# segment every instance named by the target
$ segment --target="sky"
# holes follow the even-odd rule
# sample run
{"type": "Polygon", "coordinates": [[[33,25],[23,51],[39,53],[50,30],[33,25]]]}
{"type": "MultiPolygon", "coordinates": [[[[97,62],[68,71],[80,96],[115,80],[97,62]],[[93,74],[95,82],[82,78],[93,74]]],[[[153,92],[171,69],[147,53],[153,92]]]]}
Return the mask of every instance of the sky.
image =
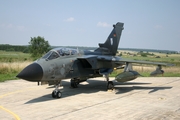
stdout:
{"type": "Polygon", "coordinates": [[[45,40],[49,41],[49,44],[53,46],[75,46],[98,47],[98,43],[102,43],[106,40],[113,28],[112,26],[118,22],[124,22],[124,30],[123,30],[119,46],[119,48],[138,48],[147,49],[170,50],[180,51],[180,0],[111,0],[0,0],[0,44],[23,45],[28,45],[31,37],[35,37],[40,36],[45,38],[45,40]]]}

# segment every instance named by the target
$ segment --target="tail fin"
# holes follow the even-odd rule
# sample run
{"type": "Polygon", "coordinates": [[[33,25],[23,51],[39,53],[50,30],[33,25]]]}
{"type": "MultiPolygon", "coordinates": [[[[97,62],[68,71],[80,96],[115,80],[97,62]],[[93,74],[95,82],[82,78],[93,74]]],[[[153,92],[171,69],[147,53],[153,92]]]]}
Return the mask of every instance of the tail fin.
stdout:
{"type": "Polygon", "coordinates": [[[121,23],[119,22],[115,25],[112,26],[114,27],[112,31],[105,42],[106,43],[101,44],[103,43],[99,43],[99,48],[94,51],[102,52],[104,54],[116,55],[116,54],[118,47],[122,31],[124,28],[123,29],[124,23],[121,23]]]}

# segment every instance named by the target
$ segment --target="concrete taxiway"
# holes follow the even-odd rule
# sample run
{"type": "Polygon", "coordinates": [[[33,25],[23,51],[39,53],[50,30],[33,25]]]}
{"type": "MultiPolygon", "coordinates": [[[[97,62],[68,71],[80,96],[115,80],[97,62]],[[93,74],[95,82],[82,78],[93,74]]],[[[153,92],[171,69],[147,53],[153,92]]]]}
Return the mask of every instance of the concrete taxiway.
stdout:
{"type": "Polygon", "coordinates": [[[118,119],[125,120],[138,119],[152,119],[156,120],[163,119],[167,120],[171,119],[180,120],[180,77],[141,77],[133,81],[126,83],[122,83],[122,84],[115,82],[115,91],[106,91],[106,83],[103,78],[99,78],[91,79],[86,82],[81,83],[77,89],[70,88],[69,80],[64,80],[62,83],[63,87],[60,88],[63,93],[62,98],[58,99],[51,98],[51,94],[54,88],[47,85],[39,86],[35,83],[22,80],[16,80],[0,83],[0,120],[13,120],[11,119],[20,120],[44,120],[77,119],[118,119]]]}

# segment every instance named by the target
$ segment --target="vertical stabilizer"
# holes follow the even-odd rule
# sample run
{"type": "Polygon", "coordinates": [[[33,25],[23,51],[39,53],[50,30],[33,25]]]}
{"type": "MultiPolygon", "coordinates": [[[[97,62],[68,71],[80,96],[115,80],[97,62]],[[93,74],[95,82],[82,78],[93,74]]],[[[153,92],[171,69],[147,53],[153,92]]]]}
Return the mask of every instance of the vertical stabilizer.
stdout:
{"type": "Polygon", "coordinates": [[[94,51],[96,51],[101,52],[106,54],[115,55],[116,55],[116,54],[118,47],[122,31],[124,28],[123,29],[124,23],[121,23],[119,22],[115,25],[112,26],[114,27],[112,31],[105,42],[106,43],[101,44],[100,42],[99,44],[99,48],[94,51]]]}

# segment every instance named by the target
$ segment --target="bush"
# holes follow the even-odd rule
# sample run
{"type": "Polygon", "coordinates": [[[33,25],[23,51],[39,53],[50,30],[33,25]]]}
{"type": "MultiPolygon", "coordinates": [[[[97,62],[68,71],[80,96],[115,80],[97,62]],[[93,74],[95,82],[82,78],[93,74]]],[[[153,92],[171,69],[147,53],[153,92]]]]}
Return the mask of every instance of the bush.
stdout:
{"type": "Polygon", "coordinates": [[[141,53],[142,58],[143,57],[147,57],[147,53],[141,53]]]}

